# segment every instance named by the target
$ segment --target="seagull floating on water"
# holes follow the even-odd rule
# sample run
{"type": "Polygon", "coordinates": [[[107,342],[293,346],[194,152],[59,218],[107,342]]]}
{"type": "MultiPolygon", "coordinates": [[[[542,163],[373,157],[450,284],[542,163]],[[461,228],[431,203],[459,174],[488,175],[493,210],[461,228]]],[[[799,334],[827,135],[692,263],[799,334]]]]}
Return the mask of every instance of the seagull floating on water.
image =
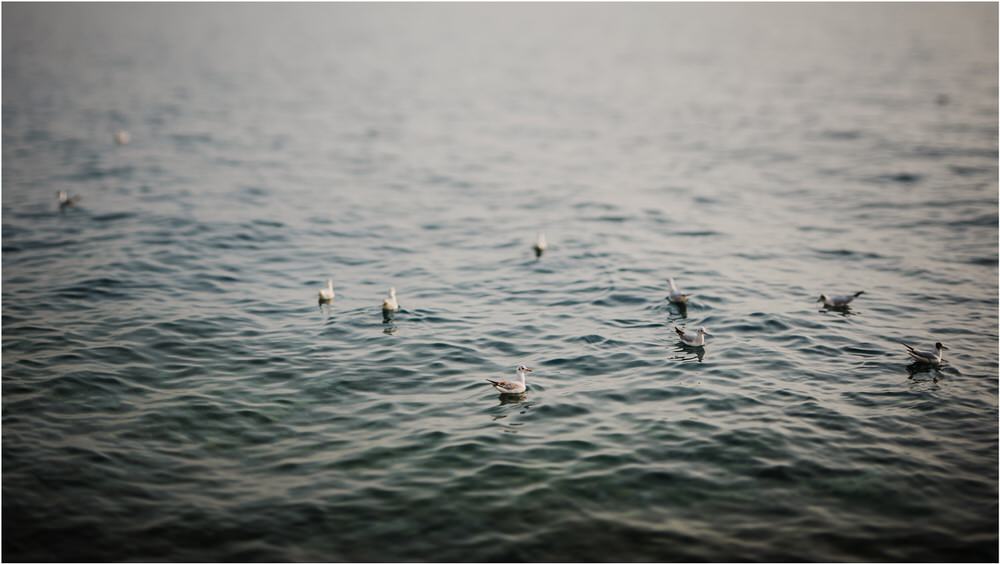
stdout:
{"type": "Polygon", "coordinates": [[[936,352],[919,351],[904,343],[900,343],[906,348],[909,355],[912,359],[919,363],[926,364],[937,367],[941,365],[943,361],[942,354],[942,350],[950,350],[940,342],[935,342],[935,348],[936,352]]]}
{"type": "Polygon", "coordinates": [[[127,145],[130,141],[130,135],[127,131],[123,130],[117,130],[114,135],[114,139],[117,145],[127,145]]]}
{"type": "Polygon", "coordinates": [[[383,300],[382,307],[383,313],[390,313],[398,311],[400,308],[396,296],[396,289],[393,287],[391,287],[388,292],[388,297],[383,300]]]}
{"type": "Polygon", "coordinates": [[[533,247],[533,249],[536,255],[536,258],[540,258],[546,249],[547,247],[547,243],[544,232],[539,232],[536,242],[533,247]]]}
{"type": "Polygon", "coordinates": [[[331,303],[335,297],[335,293],[333,287],[332,279],[328,279],[327,283],[325,288],[319,290],[319,303],[331,303]]]}
{"type": "Polygon", "coordinates": [[[496,380],[486,379],[494,388],[502,394],[520,394],[526,391],[526,384],[525,373],[533,370],[521,364],[517,369],[517,373],[519,377],[519,381],[496,380]]]}
{"type": "Polygon", "coordinates": [[[694,296],[696,294],[688,294],[680,292],[675,283],[672,277],[668,279],[670,290],[668,299],[672,302],[678,304],[686,304],[689,298],[694,296]]]}
{"type": "Polygon", "coordinates": [[[864,293],[864,291],[859,291],[851,295],[830,296],[830,298],[824,294],[819,295],[818,302],[823,302],[824,306],[832,308],[844,308],[856,298],[864,293]]]}
{"type": "Polygon", "coordinates": [[[58,191],[57,194],[58,202],[61,209],[74,206],[81,198],[78,194],[71,197],[64,191],[58,191]]]}
{"type": "Polygon", "coordinates": [[[705,343],[705,335],[712,335],[704,327],[700,327],[695,335],[688,334],[682,328],[675,327],[675,331],[679,336],[683,344],[694,347],[702,347],[705,343]]]}

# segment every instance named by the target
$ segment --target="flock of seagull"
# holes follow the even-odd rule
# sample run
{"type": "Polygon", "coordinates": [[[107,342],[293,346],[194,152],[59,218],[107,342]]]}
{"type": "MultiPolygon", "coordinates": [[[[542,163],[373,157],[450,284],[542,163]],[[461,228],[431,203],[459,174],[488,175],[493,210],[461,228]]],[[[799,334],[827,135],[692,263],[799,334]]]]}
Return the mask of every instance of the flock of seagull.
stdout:
{"type": "MultiPolygon", "coordinates": [[[[922,351],[902,342],[910,358],[920,367],[938,368],[944,363],[942,351],[950,349],[937,341],[934,351],[922,351]]],[[[502,395],[520,395],[527,391],[526,373],[533,370],[521,364],[516,370],[517,380],[486,380],[502,395]]],[[[705,335],[713,335],[705,327],[701,327],[695,332],[690,332],[678,327],[674,327],[682,346],[700,350],[706,343],[705,335]]],[[[828,296],[821,294],[817,301],[823,303],[824,307],[835,310],[848,311],[850,303],[865,292],[859,291],[853,294],[828,296]]],[[[673,278],[668,278],[669,292],[667,299],[684,311],[689,300],[696,295],[681,292],[673,278]]],[[[382,303],[383,320],[389,321],[400,308],[395,288],[391,287],[382,303]]],[[[66,191],[57,191],[57,199],[60,211],[76,205],[80,200],[80,195],[70,196],[66,191]]],[[[331,304],[335,297],[332,279],[328,279],[325,287],[318,291],[319,304],[331,304]]],[[[535,242],[531,247],[539,260],[548,247],[544,233],[539,233],[535,242]]],[[[118,145],[129,144],[130,138],[128,131],[120,130],[115,132],[114,139],[118,145]]]]}
{"type": "MultiPolygon", "coordinates": [[[[516,370],[517,380],[486,380],[502,395],[522,395],[527,391],[526,373],[533,370],[521,364],[516,370]]],[[[938,368],[944,363],[942,351],[949,348],[937,341],[934,352],[920,351],[909,345],[900,343],[905,347],[910,358],[920,367],[929,367],[938,368]]],[[[713,335],[704,327],[699,327],[696,332],[689,332],[675,326],[675,330],[683,346],[695,349],[704,348],[706,335],[713,335]]],[[[825,308],[842,311],[849,311],[849,304],[865,292],[859,291],[852,294],[828,296],[824,294],[820,295],[817,302],[822,302],[825,308]]],[[[668,279],[669,292],[667,299],[684,312],[688,302],[696,294],[681,292],[672,277],[668,279]]],[[[388,295],[382,302],[383,319],[387,321],[400,308],[396,295],[396,291],[394,287],[388,289],[388,295]]],[[[319,290],[319,304],[331,304],[335,296],[332,279],[328,279],[326,287],[319,290]]],[[[539,233],[536,241],[532,248],[538,260],[548,247],[544,233],[539,233]]],[[[60,201],[64,198],[61,192],[60,201]]]]}

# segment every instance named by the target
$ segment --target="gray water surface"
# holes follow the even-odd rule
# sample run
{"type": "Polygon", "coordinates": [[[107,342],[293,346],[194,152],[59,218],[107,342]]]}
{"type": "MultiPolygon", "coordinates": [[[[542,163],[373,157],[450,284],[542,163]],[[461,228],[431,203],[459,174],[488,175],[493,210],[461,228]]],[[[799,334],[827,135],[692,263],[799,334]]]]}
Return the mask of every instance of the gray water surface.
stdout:
{"type": "Polygon", "coordinates": [[[922,4],[94,5],[3,5],[3,558],[7,560],[542,560],[997,560],[998,520],[998,151],[997,4],[922,4]],[[900,341],[928,348],[937,340],[951,347],[942,370],[912,371],[900,341]],[[521,363],[534,367],[525,398],[501,399],[483,379],[510,376],[521,363]],[[823,311],[817,295],[865,290],[850,312],[823,311]],[[703,351],[679,348],[674,326],[713,331],[703,351]],[[670,276],[696,297],[684,313],[665,301],[670,276]],[[396,286],[403,311],[384,324],[378,307],[388,286],[396,286]],[[315,296],[329,276],[339,293],[332,307],[319,308],[315,296]],[[57,190],[83,196],[79,207],[58,211],[57,190]],[[551,249],[536,262],[529,246],[544,229],[551,249]],[[114,145],[117,129],[131,132],[131,144],[114,145]]]}

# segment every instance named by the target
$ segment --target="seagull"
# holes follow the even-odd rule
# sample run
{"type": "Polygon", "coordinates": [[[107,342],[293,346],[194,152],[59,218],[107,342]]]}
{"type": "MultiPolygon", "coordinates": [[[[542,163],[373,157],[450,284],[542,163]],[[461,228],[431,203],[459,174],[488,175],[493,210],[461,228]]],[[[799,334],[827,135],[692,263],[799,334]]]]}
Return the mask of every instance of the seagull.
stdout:
{"type": "Polygon", "coordinates": [[[696,294],[689,294],[681,293],[675,284],[674,279],[669,277],[668,281],[670,289],[669,300],[674,303],[681,304],[686,304],[689,298],[694,296],[696,294]]]}
{"type": "Polygon", "coordinates": [[[828,297],[824,294],[819,295],[817,302],[823,302],[824,306],[832,308],[844,308],[857,297],[863,294],[865,291],[860,291],[850,295],[832,296],[828,297]]]}
{"type": "Polygon", "coordinates": [[[526,387],[525,372],[532,372],[532,369],[520,364],[517,369],[517,373],[520,378],[520,381],[494,380],[486,379],[494,388],[502,394],[520,394],[526,391],[526,387]]]}
{"type": "Polygon", "coordinates": [[[396,291],[394,287],[391,287],[388,292],[388,297],[384,299],[382,305],[382,309],[384,313],[389,313],[398,311],[400,308],[396,296],[396,291]]]}
{"type": "Polygon", "coordinates": [[[941,365],[943,361],[942,356],[942,351],[950,349],[939,342],[935,342],[936,353],[924,351],[919,351],[904,343],[900,343],[906,348],[910,357],[918,363],[927,364],[937,367],[941,365]]]}
{"type": "Polygon", "coordinates": [[[117,145],[127,145],[130,141],[130,135],[127,131],[119,129],[114,134],[114,139],[117,145]]]}
{"type": "Polygon", "coordinates": [[[78,194],[71,197],[64,191],[58,191],[57,196],[60,208],[61,209],[74,206],[81,198],[78,194]]]}
{"type": "Polygon", "coordinates": [[[540,258],[543,253],[547,247],[547,243],[544,232],[540,232],[538,235],[537,240],[533,247],[533,249],[536,255],[536,258],[540,258]]]}
{"type": "Polygon", "coordinates": [[[704,327],[700,327],[696,335],[688,335],[683,329],[675,327],[675,330],[679,336],[683,344],[694,347],[702,347],[705,343],[705,335],[712,335],[704,327]]]}
{"type": "Polygon", "coordinates": [[[332,279],[328,279],[327,282],[326,287],[320,290],[319,291],[319,303],[331,303],[335,297],[335,293],[333,287],[332,279]]]}

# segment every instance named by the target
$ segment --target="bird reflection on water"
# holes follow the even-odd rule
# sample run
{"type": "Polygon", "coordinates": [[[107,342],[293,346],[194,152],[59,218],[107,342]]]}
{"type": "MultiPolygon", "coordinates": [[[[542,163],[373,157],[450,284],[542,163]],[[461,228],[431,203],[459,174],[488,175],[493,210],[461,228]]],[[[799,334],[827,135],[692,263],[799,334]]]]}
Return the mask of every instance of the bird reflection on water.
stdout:
{"type": "Polygon", "coordinates": [[[849,306],[842,306],[836,307],[828,306],[824,305],[818,312],[824,314],[831,313],[835,313],[839,314],[844,317],[855,316],[860,315],[859,312],[855,311],[849,306]]]}
{"type": "Polygon", "coordinates": [[[327,304],[319,303],[318,305],[320,312],[322,316],[322,320],[325,322],[329,321],[332,315],[332,304],[327,304]]]}
{"type": "Polygon", "coordinates": [[[943,376],[938,369],[922,363],[913,363],[905,367],[908,373],[907,382],[911,385],[911,389],[924,389],[928,384],[937,385],[943,376]]]}
{"type": "Polygon", "coordinates": [[[527,391],[520,394],[499,394],[499,405],[524,404],[525,409],[529,408],[531,403],[525,403],[527,399],[527,391]]]}
{"type": "Polygon", "coordinates": [[[668,307],[673,306],[669,311],[668,315],[668,319],[672,320],[677,319],[687,319],[687,303],[670,303],[668,307]],[[676,308],[676,314],[674,313],[673,308],[676,308]]]}
{"type": "Polygon", "coordinates": [[[704,346],[694,347],[677,342],[673,350],[679,353],[669,358],[672,360],[677,360],[683,362],[688,362],[693,361],[702,362],[706,351],[704,346]]]}
{"type": "MultiPolygon", "coordinates": [[[[500,411],[491,415],[492,421],[496,422],[515,414],[513,410],[517,410],[517,415],[524,415],[536,402],[527,400],[527,392],[519,394],[503,394],[499,395],[499,403],[492,409],[500,411]]],[[[524,424],[521,422],[517,422],[509,421],[504,423],[509,427],[516,427],[524,424]]],[[[511,429],[506,429],[507,432],[512,432],[516,433],[518,431],[511,429]]]]}
{"type": "Polygon", "coordinates": [[[930,376],[932,381],[936,383],[941,379],[948,375],[961,374],[946,362],[945,360],[941,366],[935,366],[928,363],[915,361],[905,367],[909,375],[907,379],[914,380],[920,380],[919,376],[926,374],[930,376]]]}
{"type": "Polygon", "coordinates": [[[393,312],[385,310],[383,310],[382,313],[383,322],[384,324],[388,324],[393,322],[394,316],[393,312]]]}

